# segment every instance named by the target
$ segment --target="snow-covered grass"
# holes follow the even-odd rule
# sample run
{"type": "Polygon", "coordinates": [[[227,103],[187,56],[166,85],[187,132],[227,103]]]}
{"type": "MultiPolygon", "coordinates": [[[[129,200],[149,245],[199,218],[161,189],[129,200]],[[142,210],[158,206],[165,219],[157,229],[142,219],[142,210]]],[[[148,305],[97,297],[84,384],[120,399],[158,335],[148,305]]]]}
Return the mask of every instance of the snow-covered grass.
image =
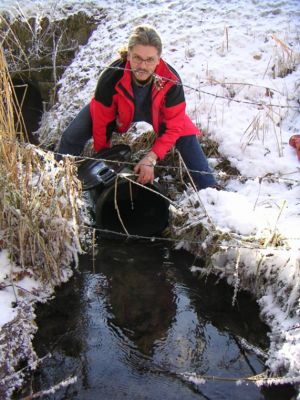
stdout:
{"type": "Polygon", "coordinates": [[[0,328],[0,398],[9,398],[12,391],[22,383],[23,371],[19,369],[25,361],[28,369],[36,366],[37,358],[32,345],[33,334],[36,330],[34,308],[34,303],[45,301],[52,295],[56,286],[68,280],[72,273],[72,264],[78,265],[78,254],[82,251],[81,242],[82,234],[81,223],[85,217],[85,205],[81,198],[81,185],[77,178],[74,163],[67,159],[58,166],[52,154],[26,144],[21,135],[17,133],[14,115],[19,115],[18,107],[13,94],[12,85],[2,49],[0,47],[0,70],[1,80],[0,111],[0,270],[0,295],[1,301],[0,328]]]}
{"type": "MultiPolygon", "coordinates": [[[[261,306],[261,316],[269,324],[271,343],[266,364],[272,374],[292,378],[300,375],[299,298],[300,241],[299,184],[300,166],[295,149],[289,145],[289,137],[300,132],[300,9],[298,0],[268,1],[233,0],[229,1],[192,0],[188,2],[164,0],[141,1],[129,0],[116,2],[109,0],[80,4],[89,13],[98,12],[98,7],[103,7],[107,16],[95,31],[86,46],[82,47],[61,80],[57,104],[44,115],[40,132],[41,141],[50,144],[57,142],[63,129],[93,94],[100,71],[117,55],[117,49],[125,43],[133,27],[144,22],[153,24],[161,34],[164,43],[163,56],[180,73],[185,89],[188,113],[201,127],[206,137],[217,143],[220,155],[238,171],[238,175],[232,175],[226,171],[215,172],[227,191],[209,189],[196,193],[189,188],[176,199],[180,211],[174,211],[173,235],[183,239],[179,245],[195,253],[214,253],[209,271],[227,279],[236,289],[243,288],[252,292],[261,306]],[[200,239],[197,245],[185,238],[200,239]]],[[[42,8],[35,2],[26,2],[26,12],[51,13],[51,2],[42,8]]],[[[68,11],[78,9],[79,5],[71,1],[64,1],[58,5],[68,4],[68,11]]],[[[217,166],[219,159],[210,158],[211,166],[217,166]]]]}

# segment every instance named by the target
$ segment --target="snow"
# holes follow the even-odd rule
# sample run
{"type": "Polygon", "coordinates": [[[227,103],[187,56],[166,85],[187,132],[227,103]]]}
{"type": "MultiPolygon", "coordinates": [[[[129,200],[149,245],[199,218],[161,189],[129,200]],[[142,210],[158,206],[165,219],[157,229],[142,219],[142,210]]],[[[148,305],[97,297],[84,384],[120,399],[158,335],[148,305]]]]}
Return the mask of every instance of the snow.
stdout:
{"type": "MultiPolygon", "coordinates": [[[[117,55],[117,50],[125,41],[135,25],[146,22],[155,26],[163,38],[163,56],[180,74],[185,89],[188,115],[200,125],[205,135],[218,143],[219,151],[239,172],[240,176],[225,176],[226,192],[208,188],[196,194],[186,191],[178,201],[179,206],[188,211],[191,224],[208,217],[217,231],[230,234],[243,240],[246,236],[265,243],[265,249],[239,249],[240,264],[238,271],[241,285],[252,287],[248,282],[267,280],[268,284],[262,284],[256,294],[263,318],[271,328],[271,344],[267,364],[274,373],[285,365],[289,378],[300,374],[300,330],[291,328],[299,324],[300,216],[299,207],[300,201],[299,178],[300,166],[295,149],[289,145],[289,138],[294,134],[300,134],[300,39],[300,6],[298,0],[267,1],[249,0],[192,0],[184,2],[178,0],[124,1],[103,1],[78,3],[65,0],[56,4],[56,13],[63,15],[81,8],[94,15],[102,7],[107,15],[92,36],[86,46],[82,47],[60,81],[59,101],[55,107],[44,115],[40,136],[46,143],[57,142],[62,128],[66,126],[93,94],[100,71],[117,55]],[[282,238],[283,246],[275,249],[270,240],[274,232],[282,238]],[[293,61],[294,72],[282,75],[282,65],[293,61]],[[197,202],[200,195],[201,209],[189,208],[189,204],[197,202]]],[[[214,260],[214,272],[225,276],[233,285],[236,268],[237,251],[229,243],[228,252],[217,254],[214,260]]],[[[1,325],[14,317],[12,287],[0,291],[1,325]]],[[[53,2],[18,2],[24,13],[52,14],[53,2]]],[[[0,282],[10,269],[6,252],[0,253],[0,282]]],[[[12,9],[14,2],[2,0],[1,9],[12,9]]],[[[140,125],[139,130],[147,129],[146,125],[140,125]]],[[[225,174],[219,174],[218,179],[223,180],[225,174]]],[[[212,167],[217,160],[209,159],[212,167]]],[[[182,242],[183,247],[189,248],[188,243],[182,242]]]]}
{"type": "MultiPolygon", "coordinates": [[[[14,291],[15,288],[10,284],[10,280],[9,278],[13,271],[15,274],[19,268],[12,263],[9,258],[9,254],[7,250],[2,250],[0,253],[0,283],[4,285],[0,292],[1,305],[0,320],[0,327],[1,327],[15,318],[17,314],[17,309],[13,307],[17,300],[14,291]]],[[[40,287],[39,283],[35,281],[31,278],[26,276],[18,281],[17,286],[19,293],[25,292],[30,294],[36,290],[40,287]]]]}

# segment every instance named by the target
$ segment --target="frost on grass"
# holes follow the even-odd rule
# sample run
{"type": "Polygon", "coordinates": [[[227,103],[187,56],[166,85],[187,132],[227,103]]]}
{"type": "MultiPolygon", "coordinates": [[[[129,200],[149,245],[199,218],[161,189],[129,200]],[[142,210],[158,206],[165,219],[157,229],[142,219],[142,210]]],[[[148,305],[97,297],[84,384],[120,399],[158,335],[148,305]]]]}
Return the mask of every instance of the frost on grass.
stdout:
{"type": "Polygon", "coordinates": [[[33,336],[37,329],[34,322],[35,316],[32,305],[28,301],[18,302],[16,317],[11,321],[2,327],[0,331],[0,394],[2,399],[10,398],[11,395],[14,390],[22,385],[24,374],[32,369],[36,368],[37,357],[32,345],[33,336]],[[20,361],[25,361],[28,367],[25,369],[20,368],[20,361]]]}
{"type": "MultiPolygon", "coordinates": [[[[197,255],[210,256],[210,263],[207,269],[203,268],[199,271],[194,268],[194,273],[213,273],[224,279],[234,287],[233,303],[238,295],[238,290],[250,291],[260,305],[261,317],[270,326],[270,346],[267,356],[266,365],[271,375],[290,379],[291,381],[299,375],[300,369],[300,322],[299,318],[300,308],[300,264],[297,238],[283,235],[286,227],[278,221],[278,208],[271,209],[263,206],[253,209],[253,204],[236,193],[219,192],[214,189],[207,189],[198,193],[187,191],[178,198],[179,209],[173,210],[172,221],[173,234],[182,240],[177,247],[182,247],[197,255]],[[221,212],[222,218],[218,218],[217,212],[221,212]],[[219,206],[219,211],[212,209],[219,206]]],[[[284,223],[288,223],[287,215],[284,223]]]]}
{"type": "Polygon", "coordinates": [[[36,328],[33,308],[35,303],[49,298],[56,286],[67,280],[72,275],[72,268],[78,264],[78,254],[82,252],[83,236],[84,232],[82,226],[86,218],[85,207],[81,197],[81,186],[76,176],[75,164],[69,158],[57,165],[53,155],[26,144],[17,132],[14,116],[18,107],[14,97],[11,82],[3,53],[0,48],[1,93],[0,98],[0,248],[1,252],[0,294],[7,302],[8,313],[5,320],[3,314],[0,329],[0,398],[8,399],[13,389],[21,385],[24,371],[35,367],[36,356],[31,342],[36,328]]]}
{"type": "Polygon", "coordinates": [[[82,252],[82,245],[85,235],[82,226],[86,220],[86,213],[84,204],[81,198],[81,189],[76,177],[74,167],[70,161],[57,165],[52,155],[49,159],[46,153],[27,146],[17,149],[22,156],[16,166],[18,172],[16,180],[12,181],[6,175],[6,181],[1,183],[1,212],[5,217],[1,222],[1,248],[6,249],[10,259],[7,271],[2,277],[0,290],[11,296],[12,319],[1,327],[0,368],[1,392],[4,397],[21,384],[24,372],[18,372],[22,364],[28,366],[25,372],[29,369],[34,369],[36,357],[31,342],[36,329],[33,309],[35,302],[43,302],[50,298],[56,286],[69,279],[78,263],[78,254],[82,252]]]}

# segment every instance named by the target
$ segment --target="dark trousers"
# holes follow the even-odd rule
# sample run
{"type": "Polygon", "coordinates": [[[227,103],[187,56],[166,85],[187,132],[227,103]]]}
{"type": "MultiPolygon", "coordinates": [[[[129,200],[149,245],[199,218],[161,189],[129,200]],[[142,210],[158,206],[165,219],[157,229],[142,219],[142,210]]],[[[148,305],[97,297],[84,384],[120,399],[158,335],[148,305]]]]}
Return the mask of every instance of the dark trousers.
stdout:
{"type": "MultiPolygon", "coordinates": [[[[198,189],[202,189],[216,185],[216,181],[209,167],[206,157],[198,140],[196,135],[181,136],[176,142],[175,147],[180,153],[185,164],[189,170],[195,184],[198,189]]],[[[60,154],[70,154],[75,156],[80,155],[87,141],[91,139],[92,135],[92,122],[89,107],[87,104],[79,113],[63,133],[59,146],[57,160],[61,159],[60,154]]]]}

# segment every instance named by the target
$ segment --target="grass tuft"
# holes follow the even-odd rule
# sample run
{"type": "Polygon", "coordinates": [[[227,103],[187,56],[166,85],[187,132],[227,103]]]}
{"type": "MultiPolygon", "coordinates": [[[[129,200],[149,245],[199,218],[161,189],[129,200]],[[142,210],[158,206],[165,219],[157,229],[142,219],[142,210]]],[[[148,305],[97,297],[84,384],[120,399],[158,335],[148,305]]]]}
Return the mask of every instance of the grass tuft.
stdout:
{"type": "Polygon", "coordinates": [[[68,266],[77,259],[77,254],[81,251],[79,223],[82,219],[84,211],[81,200],[81,186],[76,177],[76,170],[73,163],[70,159],[58,165],[54,159],[53,155],[25,143],[24,136],[22,130],[17,131],[16,126],[20,127],[20,108],[16,100],[3,51],[0,47],[0,73],[1,77],[0,118],[0,250],[7,249],[13,262],[22,268],[23,276],[27,274],[45,282],[55,285],[60,283],[64,278],[63,266],[68,266]]]}

